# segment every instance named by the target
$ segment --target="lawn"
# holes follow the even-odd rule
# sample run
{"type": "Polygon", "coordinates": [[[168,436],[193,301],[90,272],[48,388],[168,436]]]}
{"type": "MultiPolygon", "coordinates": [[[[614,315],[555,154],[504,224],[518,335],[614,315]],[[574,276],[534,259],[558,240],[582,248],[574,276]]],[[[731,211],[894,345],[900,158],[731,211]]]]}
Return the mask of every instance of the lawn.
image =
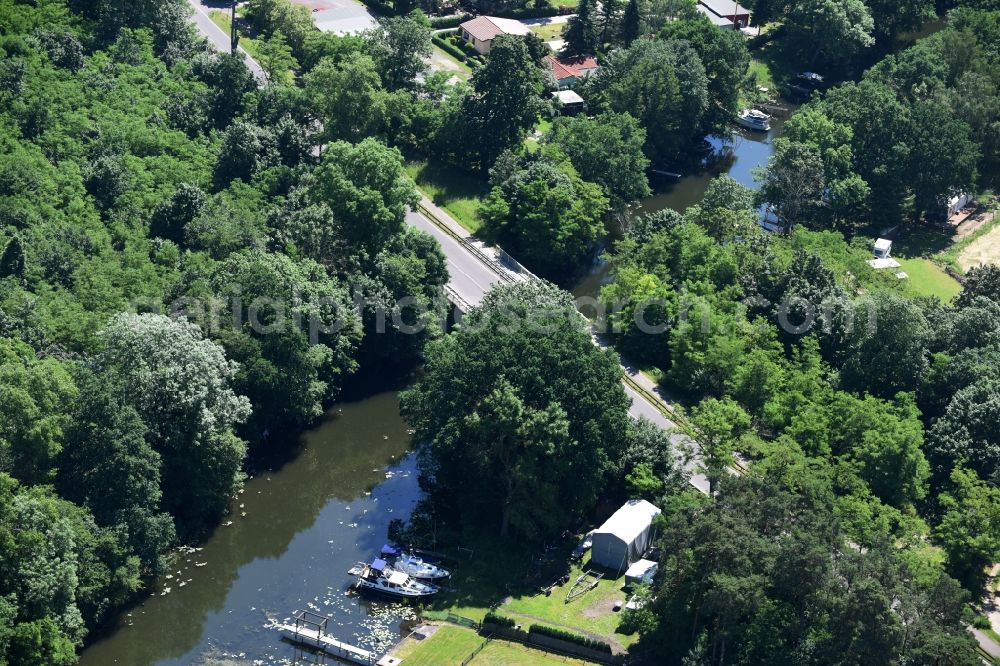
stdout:
{"type": "Polygon", "coordinates": [[[554,655],[512,642],[493,640],[469,663],[473,666],[582,666],[592,663],[581,660],[554,655]]]}
{"type": "Polygon", "coordinates": [[[437,205],[444,209],[467,230],[474,233],[480,229],[482,223],[478,215],[478,207],[489,191],[488,183],[479,177],[453,167],[431,160],[409,160],[406,164],[406,171],[420,189],[437,205]]]}
{"type": "Polygon", "coordinates": [[[904,282],[914,294],[919,295],[937,296],[944,303],[950,302],[961,290],[961,285],[946,272],[931,260],[922,258],[908,259],[896,257],[901,265],[900,270],[905,271],[908,277],[904,282]]]}
{"type": "MultiPolygon", "coordinates": [[[[625,635],[616,633],[621,613],[613,610],[615,600],[626,601],[628,595],[622,591],[624,577],[613,579],[602,579],[596,588],[567,603],[567,594],[585,567],[576,563],[569,570],[569,581],[564,585],[553,588],[549,596],[540,593],[513,597],[498,609],[497,613],[509,615],[527,626],[537,620],[517,616],[522,615],[544,618],[548,624],[580,633],[585,632],[598,635],[609,641],[621,643],[625,648],[637,639],[638,635],[625,635]]],[[[585,561],[589,562],[589,555],[585,561]]]]}
{"type": "Polygon", "coordinates": [[[552,0],[552,4],[557,7],[577,7],[579,3],[579,0],[552,0]]]}
{"type": "Polygon", "coordinates": [[[763,87],[767,88],[772,92],[776,91],[774,78],[767,63],[759,60],[753,59],[750,64],[749,73],[756,75],[756,82],[758,87],[763,87]]]}
{"type": "MultiPolygon", "coordinates": [[[[431,636],[420,641],[408,639],[392,654],[401,659],[406,666],[458,666],[478,648],[486,639],[473,630],[451,625],[441,625],[431,636]]],[[[495,640],[488,643],[469,664],[476,666],[579,666],[585,666],[591,662],[553,655],[512,642],[495,640]]]]}
{"type": "Polygon", "coordinates": [[[556,40],[561,38],[563,32],[566,27],[566,23],[545,23],[547,24],[534,25],[530,27],[530,30],[541,37],[545,42],[556,40]]]}
{"type": "MultiPolygon", "coordinates": [[[[230,12],[221,10],[210,10],[209,15],[212,21],[227,34],[230,34],[232,25],[230,12]]],[[[256,40],[246,36],[245,34],[240,33],[239,46],[243,48],[252,58],[257,58],[258,53],[256,40]]]]}
{"type": "Polygon", "coordinates": [[[972,235],[957,253],[957,262],[964,272],[975,265],[990,263],[1000,264],[1000,226],[995,221],[986,225],[972,235]]]}
{"type": "Polygon", "coordinates": [[[439,666],[447,664],[459,664],[475,650],[485,640],[472,630],[450,625],[442,625],[429,637],[419,641],[409,638],[393,654],[401,659],[406,666],[439,666]]]}

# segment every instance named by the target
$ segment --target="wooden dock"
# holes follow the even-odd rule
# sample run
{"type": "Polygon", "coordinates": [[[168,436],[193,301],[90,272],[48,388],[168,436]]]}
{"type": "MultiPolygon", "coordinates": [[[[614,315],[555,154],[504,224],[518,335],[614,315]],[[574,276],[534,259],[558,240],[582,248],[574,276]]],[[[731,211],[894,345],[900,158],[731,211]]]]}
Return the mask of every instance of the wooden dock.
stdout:
{"type": "Polygon", "coordinates": [[[278,623],[276,627],[284,637],[295,643],[319,649],[337,658],[365,666],[376,666],[376,656],[371,652],[339,640],[328,634],[326,628],[329,619],[325,617],[306,611],[296,611],[294,617],[295,623],[278,623]]]}

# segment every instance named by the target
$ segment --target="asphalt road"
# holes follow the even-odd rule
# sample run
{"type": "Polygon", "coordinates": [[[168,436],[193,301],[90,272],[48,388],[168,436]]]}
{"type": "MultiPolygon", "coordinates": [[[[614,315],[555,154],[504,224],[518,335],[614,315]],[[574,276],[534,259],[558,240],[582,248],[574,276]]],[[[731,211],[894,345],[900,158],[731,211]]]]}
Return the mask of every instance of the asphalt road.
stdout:
{"type": "MultiPolygon", "coordinates": [[[[223,3],[219,2],[213,3],[209,6],[198,0],[188,0],[193,10],[193,19],[199,31],[217,50],[226,52],[230,51],[230,35],[217,26],[208,15],[209,9],[223,9],[223,3]]],[[[262,82],[266,80],[263,70],[242,48],[238,48],[247,66],[258,81],[262,82]]]]}
{"type": "MultiPolygon", "coordinates": [[[[506,281],[494,266],[487,264],[460,241],[418,212],[407,212],[406,222],[438,239],[446,258],[450,277],[449,286],[461,299],[472,305],[480,303],[485,295],[494,285],[506,281]]],[[[634,418],[643,417],[668,430],[674,430],[678,427],[670,420],[646,397],[626,383],[624,387],[631,402],[630,413],[634,418]]],[[[196,0],[189,0],[194,10],[194,19],[200,32],[221,50],[229,50],[229,36],[211,21],[204,6],[196,0]]],[[[688,462],[687,468],[691,476],[691,484],[703,492],[708,493],[708,480],[699,472],[696,458],[688,462]]],[[[260,81],[264,79],[263,74],[257,63],[244,52],[244,60],[260,81]]],[[[696,446],[683,434],[675,433],[670,437],[675,446],[696,446]]],[[[600,341],[594,340],[600,346],[606,346],[600,341]]]]}

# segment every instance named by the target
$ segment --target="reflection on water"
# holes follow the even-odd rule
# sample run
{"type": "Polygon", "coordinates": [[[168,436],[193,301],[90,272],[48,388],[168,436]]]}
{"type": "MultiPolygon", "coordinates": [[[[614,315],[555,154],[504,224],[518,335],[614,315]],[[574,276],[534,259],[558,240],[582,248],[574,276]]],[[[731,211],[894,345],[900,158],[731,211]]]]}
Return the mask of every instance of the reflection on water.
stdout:
{"type": "Polygon", "coordinates": [[[349,582],[346,572],[350,565],[375,553],[384,541],[390,519],[407,517],[419,495],[413,457],[408,454],[410,437],[399,413],[396,393],[385,393],[364,400],[336,406],[316,428],[303,436],[303,450],[279,470],[264,472],[247,482],[231,513],[200,550],[180,555],[168,577],[159,581],[149,599],[121,619],[120,628],[82,653],[81,665],[167,666],[201,663],[206,656],[246,657],[248,663],[287,663],[294,650],[264,625],[271,619],[283,619],[300,607],[331,616],[330,633],[364,647],[383,649],[398,637],[399,624],[408,611],[395,604],[373,603],[347,593],[349,582]]]}
{"type": "MultiPolygon", "coordinates": [[[[781,136],[787,115],[772,117],[771,130],[766,133],[738,129],[728,138],[713,136],[705,138],[712,148],[704,167],[700,172],[676,179],[653,175],[651,183],[655,191],[652,196],[644,200],[637,209],[636,214],[653,212],[669,208],[682,212],[700,201],[712,179],[726,173],[742,184],[754,188],[758,186],[752,174],[757,167],[765,166],[773,151],[773,140],[781,136]]],[[[609,270],[606,264],[598,259],[589,273],[581,279],[572,291],[575,297],[597,297],[601,287],[610,280],[609,270]]]]}

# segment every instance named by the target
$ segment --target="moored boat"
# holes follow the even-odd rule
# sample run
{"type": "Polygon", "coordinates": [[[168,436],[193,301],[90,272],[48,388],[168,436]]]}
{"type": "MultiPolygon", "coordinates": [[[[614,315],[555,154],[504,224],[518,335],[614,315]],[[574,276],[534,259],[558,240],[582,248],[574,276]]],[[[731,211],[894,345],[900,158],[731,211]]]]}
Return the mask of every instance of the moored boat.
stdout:
{"type": "Polygon", "coordinates": [[[449,571],[410,553],[389,545],[383,545],[381,552],[381,557],[391,562],[394,569],[402,572],[414,578],[424,580],[439,580],[450,577],[449,571]]]}
{"type": "Polygon", "coordinates": [[[399,598],[423,598],[431,596],[438,592],[439,588],[430,584],[420,582],[403,572],[395,570],[384,560],[379,558],[374,560],[371,564],[359,563],[349,570],[348,574],[357,577],[356,588],[399,598]]]}
{"type": "Polygon", "coordinates": [[[743,127],[757,131],[770,131],[770,115],[756,109],[748,109],[741,110],[736,118],[736,122],[743,127]]]}

